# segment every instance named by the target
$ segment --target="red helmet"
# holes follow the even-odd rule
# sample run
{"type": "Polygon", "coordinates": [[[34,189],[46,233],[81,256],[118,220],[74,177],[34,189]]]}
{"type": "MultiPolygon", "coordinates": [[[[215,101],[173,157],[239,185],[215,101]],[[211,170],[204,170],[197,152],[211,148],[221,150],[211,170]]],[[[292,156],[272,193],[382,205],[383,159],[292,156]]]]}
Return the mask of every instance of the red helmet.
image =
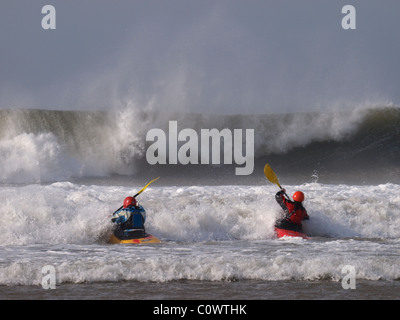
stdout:
{"type": "Polygon", "coordinates": [[[304,193],[300,191],[296,191],[293,195],[293,200],[297,202],[303,202],[305,198],[304,193]]]}
{"type": "Polygon", "coordinates": [[[123,204],[123,208],[126,208],[130,206],[136,206],[137,202],[135,198],[130,196],[128,197],[126,197],[123,204]]]}

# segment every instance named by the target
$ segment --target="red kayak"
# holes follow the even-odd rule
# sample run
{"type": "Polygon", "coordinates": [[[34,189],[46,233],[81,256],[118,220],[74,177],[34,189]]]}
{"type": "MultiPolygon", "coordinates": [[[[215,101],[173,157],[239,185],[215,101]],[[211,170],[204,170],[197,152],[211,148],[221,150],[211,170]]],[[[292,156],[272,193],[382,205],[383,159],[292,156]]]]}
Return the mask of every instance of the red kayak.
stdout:
{"type": "Polygon", "coordinates": [[[300,237],[304,239],[310,239],[307,235],[303,233],[290,230],[282,229],[275,227],[275,231],[277,235],[278,238],[281,238],[285,236],[290,237],[300,237]]]}

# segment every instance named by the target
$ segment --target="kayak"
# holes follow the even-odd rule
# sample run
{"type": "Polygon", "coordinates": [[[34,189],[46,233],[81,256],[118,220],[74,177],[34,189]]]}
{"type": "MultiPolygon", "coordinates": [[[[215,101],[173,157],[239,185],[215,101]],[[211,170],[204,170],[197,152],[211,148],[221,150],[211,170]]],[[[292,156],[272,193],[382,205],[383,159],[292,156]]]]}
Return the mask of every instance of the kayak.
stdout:
{"type": "Polygon", "coordinates": [[[161,241],[156,237],[150,234],[146,234],[146,236],[141,238],[125,239],[121,239],[112,234],[109,240],[109,243],[114,244],[138,244],[157,243],[161,243],[161,241]]]}
{"type": "Polygon", "coordinates": [[[304,239],[309,239],[309,238],[305,233],[297,232],[292,230],[282,229],[275,227],[275,231],[278,238],[287,237],[300,237],[304,239]]]}
{"type": "Polygon", "coordinates": [[[118,237],[114,232],[109,239],[109,243],[114,244],[140,244],[157,243],[161,243],[160,239],[150,234],[146,233],[139,235],[141,236],[136,236],[132,235],[131,237],[118,237]]]}

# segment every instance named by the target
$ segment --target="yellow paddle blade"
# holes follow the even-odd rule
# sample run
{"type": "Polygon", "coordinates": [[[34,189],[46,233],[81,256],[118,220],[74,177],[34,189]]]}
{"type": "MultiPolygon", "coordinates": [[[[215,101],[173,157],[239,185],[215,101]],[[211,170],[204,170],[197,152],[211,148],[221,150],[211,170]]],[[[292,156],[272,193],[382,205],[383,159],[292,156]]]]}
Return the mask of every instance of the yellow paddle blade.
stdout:
{"type": "Polygon", "coordinates": [[[134,197],[135,197],[141,193],[153,182],[159,179],[161,177],[158,177],[152,180],[141,189],[134,197]]]}
{"type": "Polygon", "coordinates": [[[276,184],[277,184],[280,189],[281,187],[279,181],[276,175],[272,169],[269,165],[270,164],[266,164],[264,168],[264,173],[267,178],[271,183],[276,184]]]}

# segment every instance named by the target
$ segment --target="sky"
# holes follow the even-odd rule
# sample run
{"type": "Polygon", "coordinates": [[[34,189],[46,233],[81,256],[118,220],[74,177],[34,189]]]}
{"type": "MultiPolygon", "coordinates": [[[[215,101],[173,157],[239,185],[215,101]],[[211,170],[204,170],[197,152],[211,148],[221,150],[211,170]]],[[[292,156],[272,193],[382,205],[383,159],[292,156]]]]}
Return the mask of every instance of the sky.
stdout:
{"type": "Polygon", "coordinates": [[[31,108],[73,110],[93,110],[115,108],[133,105],[140,108],[166,109],[210,113],[262,113],[311,111],[332,108],[349,108],[362,104],[400,104],[400,31],[400,1],[396,0],[278,0],[79,0],[2,0],[0,4],[0,108],[31,108]],[[42,6],[52,4],[56,11],[56,30],[42,29],[42,6]],[[356,30],[342,29],[342,8],[346,5],[353,5],[356,11],[356,30]]]}

